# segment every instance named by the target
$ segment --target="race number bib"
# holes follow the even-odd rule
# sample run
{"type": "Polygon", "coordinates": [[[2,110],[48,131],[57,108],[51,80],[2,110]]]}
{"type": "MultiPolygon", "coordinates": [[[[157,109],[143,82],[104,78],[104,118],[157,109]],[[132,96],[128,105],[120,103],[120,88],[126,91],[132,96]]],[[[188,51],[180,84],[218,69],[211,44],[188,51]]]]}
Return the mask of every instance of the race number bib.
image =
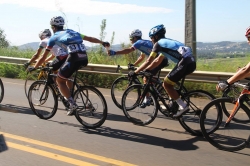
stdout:
{"type": "Polygon", "coordinates": [[[181,54],[183,58],[190,56],[192,56],[192,49],[189,47],[184,46],[180,46],[178,50],[177,51],[181,54]]]}
{"type": "Polygon", "coordinates": [[[85,52],[86,50],[86,46],[85,48],[84,44],[70,44],[72,45],[68,45],[67,48],[67,49],[69,53],[80,52],[85,52]]]}

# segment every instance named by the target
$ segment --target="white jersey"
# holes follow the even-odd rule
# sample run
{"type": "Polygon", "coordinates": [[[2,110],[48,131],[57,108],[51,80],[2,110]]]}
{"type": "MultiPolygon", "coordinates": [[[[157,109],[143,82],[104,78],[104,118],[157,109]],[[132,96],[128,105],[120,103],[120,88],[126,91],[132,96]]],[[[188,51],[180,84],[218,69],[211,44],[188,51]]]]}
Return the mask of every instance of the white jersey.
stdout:
{"type": "MultiPolygon", "coordinates": [[[[62,48],[57,45],[54,45],[52,49],[50,50],[51,54],[53,54],[55,56],[65,56],[69,54],[62,49],[62,48]]],[[[49,38],[48,36],[47,38],[46,38],[40,41],[42,42],[39,43],[39,47],[42,48],[46,48],[49,38]]]]}

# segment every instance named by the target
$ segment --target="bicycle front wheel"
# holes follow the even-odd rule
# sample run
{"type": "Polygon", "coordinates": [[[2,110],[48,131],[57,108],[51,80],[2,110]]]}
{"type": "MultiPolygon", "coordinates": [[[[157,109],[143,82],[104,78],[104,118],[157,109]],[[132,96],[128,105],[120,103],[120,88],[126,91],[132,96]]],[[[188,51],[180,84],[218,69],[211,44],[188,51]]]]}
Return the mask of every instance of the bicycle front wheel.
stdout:
{"type": "Polygon", "coordinates": [[[0,78],[0,104],[2,102],[4,95],[4,86],[2,80],[0,78]]]}
{"type": "MultiPolygon", "coordinates": [[[[200,121],[200,126],[203,134],[210,144],[219,149],[229,151],[235,151],[240,150],[244,148],[249,144],[250,138],[250,122],[237,121],[231,120],[229,124],[226,125],[227,118],[228,119],[221,107],[219,112],[215,111],[215,107],[219,105],[220,106],[224,105],[230,114],[235,105],[234,100],[225,97],[223,98],[219,98],[214,100],[207,105],[204,109],[201,114],[200,121]]],[[[239,109],[235,115],[236,118],[243,119],[250,119],[250,114],[249,110],[245,105],[241,105],[239,109]]]]}
{"type": "Polygon", "coordinates": [[[127,88],[129,85],[130,87],[130,81],[128,77],[124,76],[118,78],[112,83],[111,90],[111,97],[114,103],[118,108],[122,109],[121,99],[124,92],[127,88]]]}
{"type": "Polygon", "coordinates": [[[77,90],[74,95],[74,100],[75,100],[78,107],[75,113],[75,116],[78,121],[84,126],[88,128],[96,128],[101,126],[105,121],[107,117],[107,110],[108,110],[106,101],[104,97],[100,91],[94,87],[90,86],[83,86],[77,90]],[[85,93],[87,92],[88,94],[85,93]]]}
{"type": "Polygon", "coordinates": [[[122,97],[122,102],[123,110],[124,114],[127,118],[129,120],[133,123],[137,125],[147,125],[151,123],[156,118],[159,106],[159,105],[153,92],[151,91],[150,90],[147,94],[149,97],[148,101],[149,99],[148,105],[145,105],[145,107],[142,106],[142,103],[145,97],[145,96],[142,97],[141,95],[144,90],[144,86],[143,85],[135,84],[127,88],[122,97]]]}
{"type": "Polygon", "coordinates": [[[34,81],[41,80],[45,80],[48,78],[44,78],[46,77],[41,73],[43,72],[34,72],[36,71],[28,73],[27,77],[24,84],[24,89],[26,97],[28,97],[28,92],[31,85],[34,81]]]}
{"type": "Polygon", "coordinates": [[[57,110],[58,106],[58,102],[57,97],[55,93],[53,88],[49,85],[46,85],[46,81],[35,81],[35,82],[31,84],[30,89],[29,87],[28,98],[29,104],[31,108],[35,115],[42,119],[48,119],[52,118],[55,114],[57,110]]]}
{"type": "Polygon", "coordinates": [[[201,90],[195,90],[189,92],[183,96],[182,97],[187,103],[189,106],[190,110],[179,118],[178,119],[181,125],[185,130],[193,135],[201,136],[202,134],[200,127],[200,115],[203,109],[211,100],[215,99],[215,97],[211,94],[205,91],[201,90]]]}

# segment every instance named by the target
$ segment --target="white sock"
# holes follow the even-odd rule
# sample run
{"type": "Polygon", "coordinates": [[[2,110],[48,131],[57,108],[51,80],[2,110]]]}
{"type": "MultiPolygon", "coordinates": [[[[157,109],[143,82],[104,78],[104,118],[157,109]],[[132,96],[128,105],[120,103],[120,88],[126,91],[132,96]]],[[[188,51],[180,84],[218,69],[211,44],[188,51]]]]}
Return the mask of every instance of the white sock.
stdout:
{"type": "Polygon", "coordinates": [[[184,101],[180,98],[179,97],[176,101],[179,106],[183,108],[187,107],[186,106],[186,102],[185,104],[184,101]]]}

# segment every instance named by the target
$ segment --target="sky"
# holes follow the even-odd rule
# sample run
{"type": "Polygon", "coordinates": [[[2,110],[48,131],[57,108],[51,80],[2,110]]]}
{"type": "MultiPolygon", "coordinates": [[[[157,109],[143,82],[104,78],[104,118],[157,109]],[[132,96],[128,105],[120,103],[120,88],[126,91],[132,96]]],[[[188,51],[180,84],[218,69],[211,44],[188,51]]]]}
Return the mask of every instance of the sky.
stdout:
{"type": "MultiPolygon", "coordinates": [[[[185,37],[184,31],[185,29],[185,0],[96,0],[0,0],[0,27],[4,32],[8,41],[14,46],[19,46],[28,43],[41,41],[38,37],[39,32],[44,29],[50,29],[50,19],[55,16],[64,16],[67,28],[72,29],[88,36],[100,38],[100,28],[102,20],[106,19],[106,34],[105,41],[111,41],[112,34],[115,33],[114,40],[114,44],[129,43],[129,33],[135,29],[140,29],[143,34],[142,39],[149,39],[148,34],[149,30],[153,27],[160,24],[164,24],[166,28],[166,37],[174,39],[184,43],[185,37]]],[[[246,28],[250,26],[249,13],[250,0],[196,0],[196,42],[239,41],[246,41],[244,34],[245,34],[246,28]]],[[[88,46],[93,46],[93,44],[86,41],[83,43],[88,46]]]]}

